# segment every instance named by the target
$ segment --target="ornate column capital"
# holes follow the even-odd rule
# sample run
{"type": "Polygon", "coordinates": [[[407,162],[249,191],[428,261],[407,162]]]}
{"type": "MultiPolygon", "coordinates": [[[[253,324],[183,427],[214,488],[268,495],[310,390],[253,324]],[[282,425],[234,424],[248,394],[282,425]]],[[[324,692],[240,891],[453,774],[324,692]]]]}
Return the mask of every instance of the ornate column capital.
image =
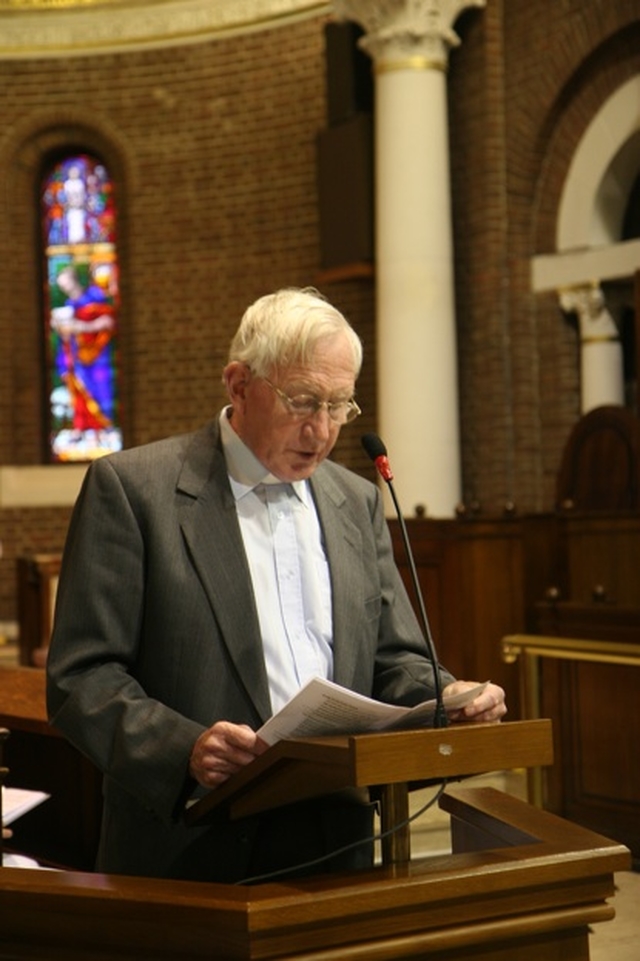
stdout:
{"type": "Polygon", "coordinates": [[[558,291],[561,307],[566,312],[575,313],[578,319],[581,361],[581,378],[580,389],[582,413],[586,413],[596,407],[607,405],[623,405],[625,401],[624,370],[623,350],[617,325],[607,306],[604,294],[599,282],[595,281],[590,284],[581,284],[558,291]]]}
{"type": "Polygon", "coordinates": [[[462,10],[469,7],[484,7],[487,0],[334,0],[334,10],[338,17],[356,22],[366,31],[359,44],[373,58],[377,71],[393,69],[447,69],[449,50],[459,45],[460,39],[453,29],[453,24],[462,10]]]}
{"type": "Polygon", "coordinates": [[[595,343],[604,343],[619,340],[619,330],[607,306],[604,294],[598,282],[576,286],[559,291],[560,304],[563,311],[576,314],[579,322],[580,339],[582,344],[595,343]]]}

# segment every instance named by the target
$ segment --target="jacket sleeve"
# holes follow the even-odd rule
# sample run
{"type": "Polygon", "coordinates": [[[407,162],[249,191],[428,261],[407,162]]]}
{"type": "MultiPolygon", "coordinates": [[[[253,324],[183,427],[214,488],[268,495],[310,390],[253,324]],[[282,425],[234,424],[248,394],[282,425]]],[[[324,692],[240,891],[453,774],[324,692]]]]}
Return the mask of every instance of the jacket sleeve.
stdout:
{"type": "Polygon", "coordinates": [[[57,593],[55,619],[47,666],[47,700],[50,722],[110,778],[163,818],[171,819],[185,790],[190,749],[204,727],[148,695],[135,674],[144,604],[145,541],[139,523],[119,477],[108,457],[91,464],[71,519],[57,593]]]}

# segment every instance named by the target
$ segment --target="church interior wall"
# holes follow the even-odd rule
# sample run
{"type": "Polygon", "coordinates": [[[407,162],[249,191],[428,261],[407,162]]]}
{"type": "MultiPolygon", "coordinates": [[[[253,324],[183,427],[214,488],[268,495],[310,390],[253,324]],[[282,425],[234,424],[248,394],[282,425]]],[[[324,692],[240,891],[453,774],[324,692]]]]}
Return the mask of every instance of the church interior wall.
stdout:
{"type": "Polygon", "coordinates": [[[451,142],[460,364],[463,474],[466,503],[477,502],[493,513],[506,501],[525,511],[553,510],[558,462],[570,428],[579,416],[579,350],[576,330],[562,314],[556,293],[532,293],[529,262],[535,254],[555,251],[558,205],[573,153],[591,118],[614,91],[640,70],[638,4],[568,3],[491,4],[483,11],[470,11],[458,22],[462,42],[452,55],[450,77],[451,142]]]}
{"type": "MultiPolygon", "coordinates": [[[[364,339],[366,358],[357,396],[365,414],[355,429],[345,430],[334,455],[354,470],[372,476],[358,438],[376,427],[374,279],[348,275],[336,282],[321,273],[315,139],[327,122],[323,17],[313,17],[273,28],[184,46],[54,59],[0,60],[1,105],[0,170],[5,187],[0,235],[7,282],[0,312],[0,465],[42,463],[42,387],[40,373],[41,280],[38,260],[37,177],[45,158],[64,143],[96,150],[113,166],[118,187],[123,302],[121,316],[124,429],[128,447],[193,428],[212,415],[223,401],[220,375],[230,337],[247,303],[278,286],[314,284],[344,311],[364,339]]],[[[531,293],[530,257],[553,249],[555,212],[571,154],[591,115],[612,91],[640,68],[637,0],[508,3],[489,0],[485,8],[465,11],[456,27],[462,42],[452,53],[448,81],[460,371],[464,498],[494,516],[512,501],[520,512],[552,511],[554,480],[563,444],[578,415],[578,339],[552,296],[531,293]]],[[[61,551],[70,508],[3,508],[0,504],[0,622],[15,618],[15,562],[23,554],[61,551]]]]}

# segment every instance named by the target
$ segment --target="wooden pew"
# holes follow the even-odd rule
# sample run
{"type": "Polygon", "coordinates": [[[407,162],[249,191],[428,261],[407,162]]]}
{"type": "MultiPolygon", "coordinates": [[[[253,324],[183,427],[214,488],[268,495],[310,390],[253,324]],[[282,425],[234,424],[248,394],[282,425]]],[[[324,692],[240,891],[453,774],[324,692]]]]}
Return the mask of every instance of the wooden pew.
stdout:
{"type": "Polygon", "coordinates": [[[4,762],[9,771],[5,783],[16,787],[45,791],[51,795],[50,799],[15,822],[10,847],[39,861],[89,871],[94,864],[101,813],[101,777],[95,767],[48,725],[45,700],[45,673],[42,669],[25,667],[0,667],[0,726],[8,729],[10,734],[4,745],[4,762]]]}

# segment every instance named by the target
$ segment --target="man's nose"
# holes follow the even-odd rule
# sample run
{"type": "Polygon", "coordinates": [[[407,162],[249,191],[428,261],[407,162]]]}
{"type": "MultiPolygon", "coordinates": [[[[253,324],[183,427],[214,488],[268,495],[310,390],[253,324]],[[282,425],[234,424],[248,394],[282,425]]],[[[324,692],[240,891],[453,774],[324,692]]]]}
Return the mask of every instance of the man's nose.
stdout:
{"type": "Polygon", "coordinates": [[[331,434],[332,430],[336,425],[332,419],[326,406],[320,406],[306,421],[313,431],[316,437],[328,438],[331,434]]]}

